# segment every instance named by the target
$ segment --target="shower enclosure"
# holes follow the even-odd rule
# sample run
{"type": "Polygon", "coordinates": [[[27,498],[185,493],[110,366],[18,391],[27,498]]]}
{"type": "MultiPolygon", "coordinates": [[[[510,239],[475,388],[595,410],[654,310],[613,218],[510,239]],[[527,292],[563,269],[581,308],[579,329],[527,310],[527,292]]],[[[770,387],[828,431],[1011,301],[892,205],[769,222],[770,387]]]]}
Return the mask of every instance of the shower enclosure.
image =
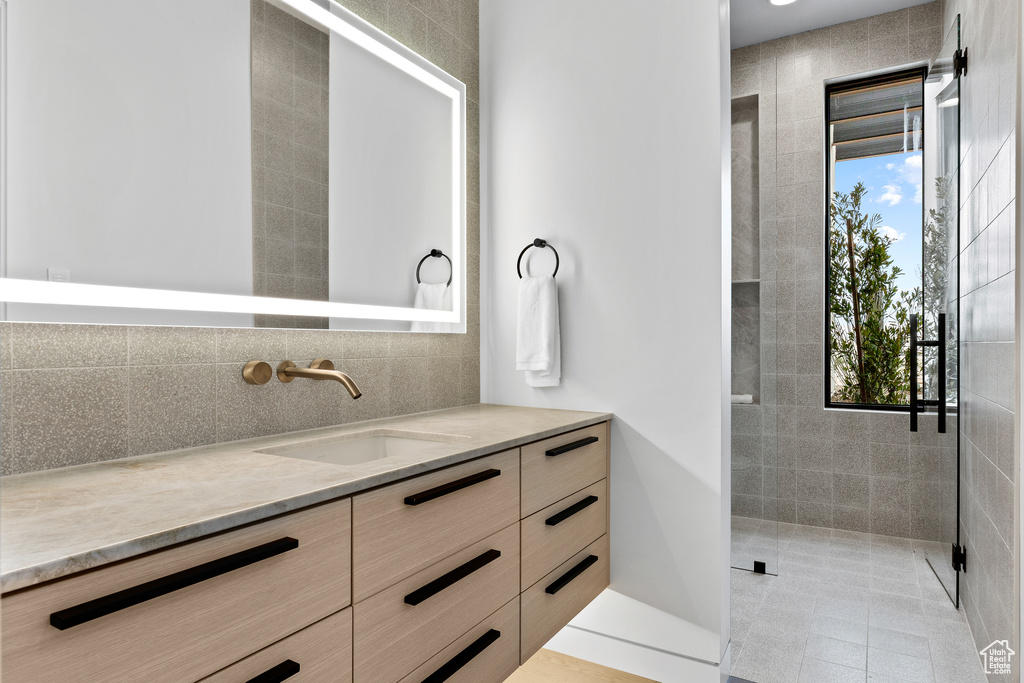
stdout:
{"type": "MultiPolygon", "coordinates": [[[[826,327],[827,195],[825,168],[835,153],[825,135],[822,83],[843,83],[855,77],[905,71],[918,65],[874,63],[874,55],[856,53],[848,66],[836,66],[843,53],[814,33],[734,51],[732,117],[732,394],[732,567],[756,572],[779,573],[780,545],[795,532],[791,525],[912,539],[919,545],[954,603],[958,603],[956,566],[963,560],[959,535],[959,238],[959,81],[964,60],[958,19],[946,32],[941,51],[928,65],[917,132],[923,131],[921,285],[918,334],[920,345],[917,368],[919,431],[907,437],[910,418],[908,406],[824,406],[832,400],[822,381],[828,373],[826,327]],[[945,432],[938,434],[939,401],[945,398],[945,432]],[[802,56],[832,50],[831,62],[802,56]]],[[[885,168],[884,151],[859,155],[885,168]]],[[[901,137],[914,133],[913,112],[901,137]]],[[[883,190],[879,187],[868,198],[877,203],[883,190]]],[[[879,141],[862,135],[868,148],[879,141]]]]}

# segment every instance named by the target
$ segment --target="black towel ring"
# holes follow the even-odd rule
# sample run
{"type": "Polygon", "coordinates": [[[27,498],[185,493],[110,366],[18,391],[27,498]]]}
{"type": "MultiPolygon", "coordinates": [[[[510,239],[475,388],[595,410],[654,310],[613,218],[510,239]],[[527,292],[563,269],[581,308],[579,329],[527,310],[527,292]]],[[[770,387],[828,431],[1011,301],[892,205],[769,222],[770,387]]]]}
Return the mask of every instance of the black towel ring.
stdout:
{"type": "Polygon", "coordinates": [[[542,248],[546,247],[551,249],[554,253],[556,258],[556,264],[552,276],[553,278],[557,273],[559,268],[560,262],[557,250],[545,240],[536,237],[533,242],[525,247],[521,252],[517,261],[517,273],[522,280],[521,265],[522,259],[527,250],[532,247],[542,248]]]}
{"type": "Polygon", "coordinates": [[[431,249],[430,253],[423,257],[418,264],[416,271],[416,280],[418,284],[421,283],[420,276],[420,269],[423,263],[430,257],[438,258],[443,257],[448,261],[452,272],[447,283],[447,287],[451,285],[453,278],[453,267],[451,259],[440,250],[436,249],[431,249]]]}

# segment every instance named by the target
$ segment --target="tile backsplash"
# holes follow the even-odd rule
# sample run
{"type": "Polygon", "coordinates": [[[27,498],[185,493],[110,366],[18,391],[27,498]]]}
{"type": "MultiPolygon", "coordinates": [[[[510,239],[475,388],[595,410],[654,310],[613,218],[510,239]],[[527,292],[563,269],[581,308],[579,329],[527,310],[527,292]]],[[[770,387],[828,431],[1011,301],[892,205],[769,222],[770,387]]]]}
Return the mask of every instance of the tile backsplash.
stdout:
{"type": "Polygon", "coordinates": [[[467,84],[467,335],[309,330],[0,323],[0,475],[21,473],[291,431],[476,403],[479,399],[479,153],[478,0],[412,1],[345,0],[341,3],[467,84]],[[275,365],[286,358],[302,365],[317,357],[329,358],[356,381],[364,395],[354,402],[339,384],[299,379],[287,385],[275,379],[265,386],[251,386],[242,381],[241,368],[248,360],[263,360],[275,365]]]}
{"type": "Polygon", "coordinates": [[[478,341],[467,335],[439,335],[303,330],[268,330],[5,323],[0,326],[4,346],[0,391],[3,431],[0,435],[0,462],[4,475],[66,466],[475,403],[479,400],[478,341]],[[247,385],[240,374],[247,360],[265,360],[273,366],[286,358],[304,366],[315,357],[327,357],[356,381],[364,395],[356,401],[337,383],[298,379],[286,385],[276,379],[263,386],[247,385]]]}

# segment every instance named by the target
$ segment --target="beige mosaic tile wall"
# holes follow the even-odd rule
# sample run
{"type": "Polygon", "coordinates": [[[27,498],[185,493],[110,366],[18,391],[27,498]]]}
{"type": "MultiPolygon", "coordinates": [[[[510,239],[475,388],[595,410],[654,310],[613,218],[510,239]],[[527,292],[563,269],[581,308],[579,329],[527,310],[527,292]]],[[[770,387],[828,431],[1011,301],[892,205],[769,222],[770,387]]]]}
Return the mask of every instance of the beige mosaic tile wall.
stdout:
{"type": "Polygon", "coordinates": [[[778,301],[762,318],[762,412],[755,416],[741,406],[733,407],[733,459],[764,462],[760,491],[749,486],[733,493],[734,510],[756,511],[759,496],[763,511],[776,510],[780,521],[889,535],[928,539],[938,536],[938,483],[920,475],[933,469],[941,453],[933,420],[924,419],[919,433],[911,435],[907,415],[823,409],[824,147],[823,133],[824,80],[931,59],[940,49],[943,21],[939,1],[825,28],[732,51],[732,98],[759,96],[762,302],[778,301]]]}
{"type": "Polygon", "coordinates": [[[475,403],[479,401],[479,155],[478,0],[347,0],[341,3],[465,82],[468,94],[468,322],[466,335],[120,326],[0,323],[0,474],[13,474],[309,428],[475,403]],[[248,360],[307,362],[316,357],[328,357],[356,380],[365,395],[353,402],[339,384],[305,381],[252,386],[243,383],[240,367],[248,360]]]}
{"type": "MultiPolygon", "coordinates": [[[[943,10],[943,25],[950,26],[958,13],[962,14],[962,43],[969,51],[969,72],[961,82],[961,327],[961,543],[968,547],[968,571],[961,575],[960,593],[978,649],[998,639],[1010,639],[1012,650],[1020,651],[1015,610],[1019,577],[1015,567],[1017,540],[1014,511],[1018,497],[1019,444],[1015,444],[1014,430],[1017,414],[1015,382],[1018,376],[1015,345],[1016,161],[1017,49],[1020,3],[1013,0],[946,0],[943,10]]],[[[1016,678],[992,675],[988,680],[1010,682],[1016,678]]]]}

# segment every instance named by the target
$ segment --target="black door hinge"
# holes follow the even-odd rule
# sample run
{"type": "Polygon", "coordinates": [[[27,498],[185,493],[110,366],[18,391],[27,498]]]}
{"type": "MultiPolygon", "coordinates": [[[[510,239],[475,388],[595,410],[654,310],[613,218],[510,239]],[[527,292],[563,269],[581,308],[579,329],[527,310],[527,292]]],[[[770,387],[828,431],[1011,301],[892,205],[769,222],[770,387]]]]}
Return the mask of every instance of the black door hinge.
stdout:
{"type": "Polygon", "coordinates": [[[960,546],[952,543],[952,568],[956,571],[962,571],[966,573],[967,569],[967,551],[966,546],[960,546]]]}
{"type": "Polygon", "coordinates": [[[968,73],[968,51],[965,46],[962,50],[958,49],[954,54],[953,59],[954,77],[958,78],[968,73]]]}

